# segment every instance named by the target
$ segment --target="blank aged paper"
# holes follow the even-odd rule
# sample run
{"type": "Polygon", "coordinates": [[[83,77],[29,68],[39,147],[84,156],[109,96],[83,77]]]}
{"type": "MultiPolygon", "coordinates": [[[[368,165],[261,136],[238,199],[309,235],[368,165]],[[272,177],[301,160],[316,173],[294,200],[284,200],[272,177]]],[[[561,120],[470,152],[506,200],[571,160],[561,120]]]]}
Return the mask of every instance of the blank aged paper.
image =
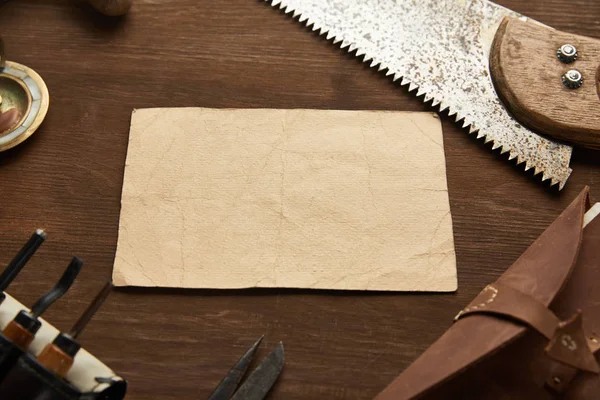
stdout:
{"type": "Polygon", "coordinates": [[[248,109],[166,108],[135,110],[133,114],[125,172],[118,244],[113,276],[116,285],[206,288],[289,287],[294,288],[401,291],[456,291],[456,264],[440,120],[432,113],[396,112],[248,109]]]}

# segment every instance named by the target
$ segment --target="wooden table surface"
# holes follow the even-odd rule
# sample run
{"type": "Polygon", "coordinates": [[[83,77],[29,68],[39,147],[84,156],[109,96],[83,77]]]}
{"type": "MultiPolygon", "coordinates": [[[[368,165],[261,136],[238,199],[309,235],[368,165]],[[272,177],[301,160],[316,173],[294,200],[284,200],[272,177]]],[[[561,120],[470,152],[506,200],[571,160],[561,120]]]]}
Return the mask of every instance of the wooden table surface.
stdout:
{"type": "MultiPolygon", "coordinates": [[[[44,77],[52,96],[49,114],[41,129],[24,145],[0,155],[0,261],[4,266],[35,228],[44,227],[49,235],[46,243],[8,291],[29,305],[55,282],[72,255],[77,254],[86,261],[83,272],[69,294],[48,311],[46,317],[58,327],[67,330],[94,295],[110,277],[116,248],[121,191],[130,117],[133,108],[186,106],[404,110],[427,110],[420,101],[382,75],[259,0],[202,1],[192,0],[137,0],[126,19],[104,18],[77,1],[43,0],[13,0],[0,8],[0,33],[4,36],[9,59],[31,66],[44,77]]],[[[129,380],[129,399],[204,399],[242,353],[259,335],[266,334],[261,356],[281,340],[286,348],[286,368],[271,395],[275,399],[367,399],[373,397],[451,325],[453,316],[475,296],[482,287],[500,275],[586,185],[592,185],[592,199],[600,200],[600,154],[576,149],[572,162],[573,174],[562,193],[548,187],[461,131],[445,116],[443,126],[459,276],[459,290],[453,294],[396,294],[286,290],[256,290],[234,291],[133,289],[116,290],[80,339],[84,346],[129,380]]],[[[500,0],[501,4],[560,29],[600,38],[600,3],[596,0],[500,0]]]]}

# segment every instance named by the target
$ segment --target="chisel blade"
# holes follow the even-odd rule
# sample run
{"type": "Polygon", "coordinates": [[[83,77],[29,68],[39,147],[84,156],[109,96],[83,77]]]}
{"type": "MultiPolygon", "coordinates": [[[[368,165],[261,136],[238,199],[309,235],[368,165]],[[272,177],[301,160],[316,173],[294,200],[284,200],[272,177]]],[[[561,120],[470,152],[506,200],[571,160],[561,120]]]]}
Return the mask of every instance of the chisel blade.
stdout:
{"type": "Polygon", "coordinates": [[[283,343],[280,342],[277,346],[261,363],[242,385],[230,400],[263,400],[278,378],[283,368],[284,362],[284,350],[283,343]]]}

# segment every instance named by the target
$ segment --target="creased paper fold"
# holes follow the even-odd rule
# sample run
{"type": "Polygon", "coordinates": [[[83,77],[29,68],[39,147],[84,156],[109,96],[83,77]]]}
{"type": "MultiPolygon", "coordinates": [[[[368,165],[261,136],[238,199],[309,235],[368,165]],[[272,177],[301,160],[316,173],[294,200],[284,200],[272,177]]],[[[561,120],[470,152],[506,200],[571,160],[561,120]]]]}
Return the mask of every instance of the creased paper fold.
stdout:
{"type": "Polygon", "coordinates": [[[125,172],[118,244],[113,276],[116,285],[204,288],[235,288],[268,287],[402,291],[452,291],[456,289],[456,264],[440,120],[430,113],[361,111],[175,108],[135,110],[133,114],[125,172]]]}

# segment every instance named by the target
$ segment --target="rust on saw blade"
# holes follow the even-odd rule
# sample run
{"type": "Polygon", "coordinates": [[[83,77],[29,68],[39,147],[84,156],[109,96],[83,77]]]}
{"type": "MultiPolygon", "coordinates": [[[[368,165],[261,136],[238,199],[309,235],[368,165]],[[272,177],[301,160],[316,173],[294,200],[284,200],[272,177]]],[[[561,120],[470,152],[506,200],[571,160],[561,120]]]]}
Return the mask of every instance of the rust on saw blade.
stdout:
{"type": "Polygon", "coordinates": [[[447,110],[464,128],[469,127],[469,132],[493,144],[493,148],[509,154],[509,160],[516,159],[518,164],[525,163],[525,171],[533,168],[535,175],[542,173],[542,180],[563,188],[571,172],[569,164],[573,147],[539,136],[520,124],[507,112],[496,93],[489,72],[489,53],[495,33],[503,18],[509,16],[528,19],[519,14],[486,0],[264,0],[284,11],[334,42],[368,62],[404,85],[442,111],[447,110]]]}

